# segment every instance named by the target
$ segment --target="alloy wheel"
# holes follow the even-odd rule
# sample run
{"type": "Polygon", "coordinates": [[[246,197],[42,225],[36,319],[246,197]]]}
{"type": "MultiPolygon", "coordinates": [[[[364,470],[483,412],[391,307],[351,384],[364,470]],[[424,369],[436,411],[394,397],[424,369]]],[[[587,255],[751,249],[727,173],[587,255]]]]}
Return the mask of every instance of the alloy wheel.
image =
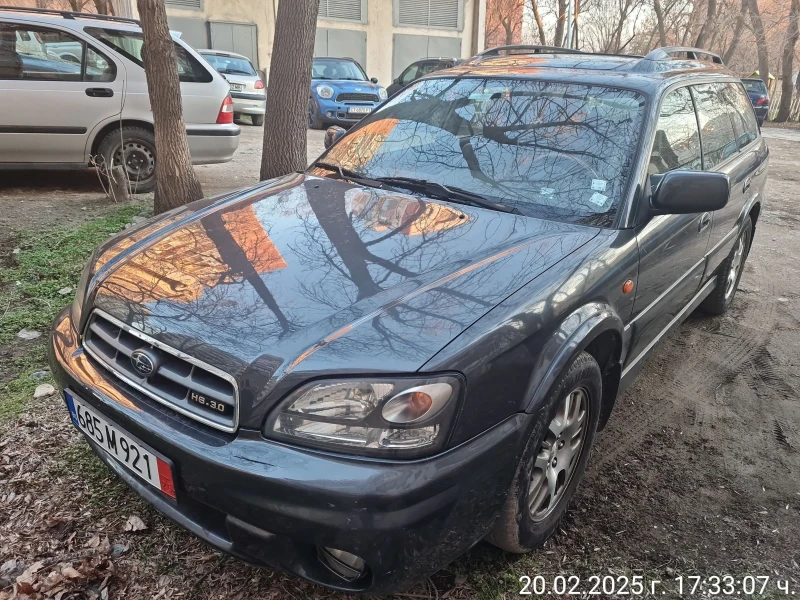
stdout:
{"type": "Polygon", "coordinates": [[[725,292],[725,298],[726,302],[730,300],[736,288],[739,274],[743,261],[745,243],[744,240],[744,235],[739,237],[727,276],[725,292]]]}
{"type": "Polygon", "coordinates": [[[527,498],[530,515],[533,521],[541,521],[551,514],[558,504],[570,482],[578,464],[586,434],[588,420],[589,400],[588,392],[581,387],[573,390],[565,396],[549,426],[544,439],[535,459],[530,479],[527,498]]]}

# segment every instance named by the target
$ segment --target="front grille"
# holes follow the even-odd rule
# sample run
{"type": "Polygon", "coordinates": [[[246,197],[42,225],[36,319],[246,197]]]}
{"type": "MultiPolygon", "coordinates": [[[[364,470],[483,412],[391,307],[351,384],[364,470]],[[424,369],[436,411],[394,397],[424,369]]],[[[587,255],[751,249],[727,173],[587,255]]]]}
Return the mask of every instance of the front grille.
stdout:
{"type": "Polygon", "coordinates": [[[337,95],[336,100],[337,102],[350,101],[357,101],[378,102],[379,98],[376,94],[363,93],[341,93],[337,95]]]}
{"type": "Polygon", "coordinates": [[[238,423],[238,390],[234,379],[228,374],[168,346],[96,309],[90,317],[85,330],[83,344],[86,351],[113,374],[128,384],[157,401],[191,418],[220,430],[231,432],[236,430],[238,423]],[[139,374],[132,365],[131,356],[135,350],[143,350],[155,359],[156,369],[146,377],[139,374]]]}

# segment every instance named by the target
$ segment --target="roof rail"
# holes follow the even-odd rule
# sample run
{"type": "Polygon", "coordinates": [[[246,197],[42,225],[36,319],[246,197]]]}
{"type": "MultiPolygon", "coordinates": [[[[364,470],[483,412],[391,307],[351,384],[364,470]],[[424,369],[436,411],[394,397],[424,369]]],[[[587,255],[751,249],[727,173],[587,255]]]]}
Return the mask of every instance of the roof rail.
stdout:
{"type": "Polygon", "coordinates": [[[507,45],[495,47],[484,51],[476,55],[476,58],[482,58],[494,56],[499,56],[503,54],[529,54],[544,53],[567,54],[585,54],[582,51],[573,49],[553,46],[516,44],[518,45],[507,45]]]}
{"type": "Polygon", "coordinates": [[[683,47],[676,46],[672,47],[665,47],[654,49],[645,56],[643,60],[658,61],[663,61],[674,60],[670,55],[685,52],[688,58],[692,60],[703,60],[697,55],[704,55],[710,57],[711,62],[719,65],[724,66],[723,60],[719,55],[703,49],[691,47],[683,47]]]}
{"type": "Polygon", "coordinates": [[[44,9],[29,7],[0,6],[0,11],[26,12],[30,13],[43,14],[58,15],[65,19],[73,19],[77,18],[86,19],[92,19],[110,21],[140,25],[140,21],[135,19],[108,15],[51,9],[44,9]]]}

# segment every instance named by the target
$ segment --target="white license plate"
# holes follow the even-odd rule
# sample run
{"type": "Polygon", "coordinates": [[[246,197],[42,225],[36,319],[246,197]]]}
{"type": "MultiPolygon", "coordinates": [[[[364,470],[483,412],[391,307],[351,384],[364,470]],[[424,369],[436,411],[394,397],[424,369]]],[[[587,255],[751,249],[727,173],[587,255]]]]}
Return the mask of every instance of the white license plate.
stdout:
{"type": "Polygon", "coordinates": [[[93,408],[79,399],[66,389],[64,394],[73,422],[77,428],[90,438],[104,451],[141,479],[172,498],[176,498],[171,467],[165,459],[148,446],[118,426],[112,423],[101,415],[93,408]]]}
{"type": "Polygon", "coordinates": [[[230,86],[230,90],[233,91],[242,91],[244,90],[244,86],[243,84],[231,83],[230,86]]]}
{"type": "Polygon", "coordinates": [[[349,113],[358,114],[367,114],[373,111],[371,107],[350,107],[348,111],[349,113]]]}

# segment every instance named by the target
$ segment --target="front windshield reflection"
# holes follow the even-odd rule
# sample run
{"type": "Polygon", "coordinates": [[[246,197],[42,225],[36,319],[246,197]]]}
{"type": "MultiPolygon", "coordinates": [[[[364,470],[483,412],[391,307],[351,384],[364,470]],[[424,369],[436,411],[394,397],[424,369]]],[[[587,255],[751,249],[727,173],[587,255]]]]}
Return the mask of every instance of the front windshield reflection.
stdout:
{"type": "Polygon", "coordinates": [[[644,98],[636,92],[605,87],[527,80],[465,78],[425,80],[407,89],[365,120],[364,124],[333,147],[324,160],[368,177],[414,177],[461,188],[519,209],[525,215],[570,222],[610,225],[625,191],[642,119],[644,98]]]}

